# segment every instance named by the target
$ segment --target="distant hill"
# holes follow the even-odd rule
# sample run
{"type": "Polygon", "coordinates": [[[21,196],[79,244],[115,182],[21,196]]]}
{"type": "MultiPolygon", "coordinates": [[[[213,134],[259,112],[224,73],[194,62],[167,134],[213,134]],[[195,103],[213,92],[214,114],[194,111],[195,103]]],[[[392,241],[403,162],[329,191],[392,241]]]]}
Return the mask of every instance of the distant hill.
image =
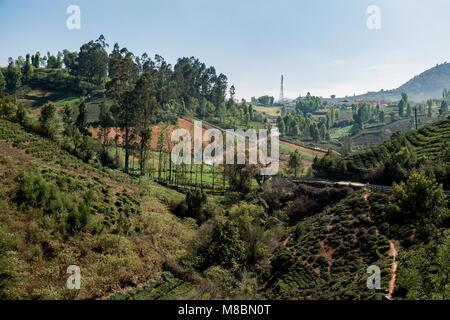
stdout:
{"type": "Polygon", "coordinates": [[[382,90],[378,92],[369,92],[365,94],[345,98],[348,100],[363,100],[361,99],[376,100],[386,99],[395,100],[400,100],[401,92],[406,92],[411,100],[418,102],[426,100],[430,98],[438,98],[442,96],[443,89],[450,89],[450,63],[445,62],[445,63],[436,65],[436,66],[416,76],[398,88],[390,90],[382,90]]]}

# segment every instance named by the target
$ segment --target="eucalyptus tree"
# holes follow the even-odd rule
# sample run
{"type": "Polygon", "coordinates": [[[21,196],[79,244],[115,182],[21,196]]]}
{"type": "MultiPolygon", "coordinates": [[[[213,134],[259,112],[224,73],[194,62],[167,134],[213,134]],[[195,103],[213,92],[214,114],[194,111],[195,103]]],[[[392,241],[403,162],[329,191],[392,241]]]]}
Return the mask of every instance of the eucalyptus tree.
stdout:
{"type": "Polygon", "coordinates": [[[159,123],[158,128],[157,150],[159,153],[158,172],[158,178],[159,182],[161,180],[162,168],[162,154],[164,150],[166,143],[167,139],[166,138],[166,124],[162,123],[159,123]]]}
{"type": "Polygon", "coordinates": [[[428,117],[431,118],[432,116],[432,111],[433,101],[434,100],[430,99],[428,101],[427,99],[428,113],[428,117]]]}
{"type": "Polygon", "coordinates": [[[105,41],[103,36],[99,36],[101,37],[95,41],[91,41],[83,45],[80,49],[78,56],[76,60],[79,75],[89,81],[100,85],[107,74],[108,59],[108,55],[105,49],[107,45],[105,41]]]}
{"type": "Polygon", "coordinates": [[[405,116],[404,115],[405,108],[409,109],[409,113],[411,112],[410,107],[410,105],[408,101],[408,97],[406,93],[403,92],[401,95],[402,97],[398,105],[399,111],[399,116],[401,117],[405,116]]]}
{"type": "Polygon", "coordinates": [[[100,106],[99,125],[100,126],[99,131],[99,138],[102,142],[102,146],[103,156],[106,156],[107,152],[107,147],[109,143],[109,137],[111,130],[112,125],[113,127],[113,120],[110,111],[110,109],[104,100],[103,100],[100,106]]]}
{"type": "Polygon", "coordinates": [[[4,71],[0,70],[0,95],[2,95],[5,91],[6,87],[6,83],[5,78],[3,74],[3,72],[4,71]]]}
{"type": "Polygon", "coordinates": [[[129,169],[130,145],[130,137],[131,129],[134,124],[136,116],[136,110],[135,105],[133,102],[133,90],[138,76],[138,72],[136,64],[131,58],[127,57],[119,60],[114,63],[115,73],[114,77],[106,84],[106,89],[109,96],[113,98],[116,102],[111,108],[111,112],[116,120],[119,127],[124,131],[123,135],[123,139],[125,151],[125,166],[124,171],[128,173],[129,169]]]}
{"type": "Polygon", "coordinates": [[[443,100],[441,104],[441,106],[439,110],[440,115],[443,115],[448,112],[448,104],[446,100],[443,100]]]}
{"type": "Polygon", "coordinates": [[[32,64],[35,68],[39,68],[41,63],[41,58],[39,50],[37,53],[36,51],[36,54],[31,57],[31,60],[32,64]]]}
{"type": "Polygon", "coordinates": [[[295,150],[295,151],[290,153],[289,156],[289,161],[288,163],[289,169],[293,171],[294,172],[294,176],[297,177],[297,173],[302,170],[303,166],[303,158],[299,150],[295,150]]]}
{"type": "Polygon", "coordinates": [[[70,104],[66,104],[63,109],[63,123],[67,125],[72,125],[73,123],[73,109],[71,105],[70,104]]]}
{"type": "Polygon", "coordinates": [[[138,147],[139,151],[140,167],[140,174],[145,175],[145,164],[147,160],[149,145],[151,142],[153,134],[153,128],[152,126],[155,122],[156,113],[159,106],[156,99],[156,87],[154,83],[153,78],[148,71],[141,76],[137,82],[133,92],[133,102],[135,106],[136,120],[135,118],[136,131],[139,137],[138,147]]]}
{"type": "Polygon", "coordinates": [[[69,73],[71,75],[76,76],[78,71],[77,64],[77,62],[78,52],[72,52],[66,49],[64,50],[63,51],[63,63],[66,69],[69,73]]]}
{"type": "Polygon", "coordinates": [[[79,111],[76,121],[76,125],[78,129],[83,135],[87,135],[88,133],[87,124],[88,126],[87,117],[87,107],[85,102],[83,100],[78,107],[79,111]]]}
{"type": "Polygon", "coordinates": [[[56,107],[53,102],[48,102],[42,107],[39,119],[40,129],[42,134],[47,137],[53,139],[56,137],[60,128],[60,124],[58,116],[56,107]]]}
{"type": "Polygon", "coordinates": [[[33,75],[33,67],[30,60],[30,54],[26,54],[26,59],[21,71],[22,71],[23,78],[23,84],[27,84],[30,82],[33,75]]]}
{"type": "Polygon", "coordinates": [[[10,93],[15,93],[18,88],[22,85],[22,73],[20,68],[11,58],[8,67],[8,69],[5,76],[6,88],[10,93]]]}

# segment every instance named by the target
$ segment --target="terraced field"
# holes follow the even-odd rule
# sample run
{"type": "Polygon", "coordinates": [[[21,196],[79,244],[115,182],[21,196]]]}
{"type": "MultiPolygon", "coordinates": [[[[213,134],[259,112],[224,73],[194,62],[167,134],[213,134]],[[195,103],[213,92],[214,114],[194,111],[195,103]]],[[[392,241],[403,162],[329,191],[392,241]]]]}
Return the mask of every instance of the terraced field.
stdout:
{"type": "Polygon", "coordinates": [[[436,158],[440,151],[443,143],[450,141],[450,116],[432,125],[428,125],[423,127],[416,131],[412,131],[406,135],[407,140],[414,146],[418,155],[426,156],[432,159],[436,158]]]}
{"type": "MultiPolygon", "coordinates": [[[[429,159],[436,159],[442,149],[443,144],[450,141],[450,116],[432,124],[427,125],[417,130],[413,130],[405,135],[406,140],[410,142],[418,156],[423,156],[429,159]]],[[[358,167],[369,169],[377,166],[386,158],[395,147],[395,144],[392,139],[346,157],[345,159],[354,163],[358,167]]]]}
{"type": "MultiPolygon", "coordinates": [[[[283,257],[283,261],[289,261],[290,268],[286,263],[286,270],[268,279],[266,295],[270,298],[277,298],[288,299],[301,296],[310,299],[327,299],[333,296],[342,299],[381,299],[388,288],[392,258],[389,254],[389,234],[382,228],[377,216],[387,203],[384,197],[355,192],[353,195],[327,208],[321,213],[302,220],[293,228],[290,237],[276,255],[283,257]],[[381,290],[372,291],[366,289],[366,281],[368,276],[365,272],[369,266],[375,264],[381,268],[381,290]]],[[[278,265],[279,261],[272,261],[272,265],[278,265]]]]}

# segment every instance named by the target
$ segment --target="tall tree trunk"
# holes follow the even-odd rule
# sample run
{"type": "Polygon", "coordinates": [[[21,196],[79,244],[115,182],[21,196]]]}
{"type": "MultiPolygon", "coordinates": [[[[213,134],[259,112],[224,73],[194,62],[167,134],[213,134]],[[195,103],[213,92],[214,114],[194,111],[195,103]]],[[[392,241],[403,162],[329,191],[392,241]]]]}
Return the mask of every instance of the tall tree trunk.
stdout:
{"type": "Polygon", "coordinates": [[[187,167],[187,165],[185,164],[183,164],[183,175],[182,186],[184,190],[186,186],[187,167]]]}
{"type": "Polygon", "coordinates": [[[202,160],[200,171],[200,180],[201,180],[200,182],[201,190],[203,193],[203,162],[202,160]]]}
{"type": "Polygon", "coordinates": [[[226,185],[226,181],[225,168],[225,164],[223,170],[223,176],[222,174],[223,180],[223,192],[225,192],[226,185]]]}
{"type": "Polygon", "coordinates": [[[140,170],[141,176],[144,176],[144,167],[145,165],[144,160],[145,162],[144,155],[144,148],[141,144],[140,157],[140,170]]]}
{"type": "Polygon", "coordinates": [[[197,166],[193,167],[195,168],[195,189],[197,189],[198,174],[197,166]]]}
{"type": "Polygon", "coordinates": [[[190,185],[194,184],[193,183],[192,178],[193,162],[193,158],[191,154],[190,172],[190,185]]]}
{"type": "Polygon", "coordinates": [[[161,181],[161,177],[162,161],[162,151],[160,148],[159,153],[159,157],[158,172],[158,180],[161,181]]]}
{"type": "Polygon", "coordinates": [[[118,140],[116,137],[115,142],[115,160],[117,168],[119,166],[119,162],[118,147],[118,140]]]}
{"type": "Polygon", "coordinates": [[[213,161],[212,168],[212,190],[215,190],[215,180],[214,169],[214,165],[215,165],[213,161]]]}
{"type": "Polygon", "coordinates": [[[167,168],[166,170],[167,166],[167,158],[168,157],[164,156],[164,170],[163,168],[164,174],[164,179],[166,183],[167,181],[167,168]]]}
{"type": "Polygon", "coordinates": [[[153,178],[153,172],[156,171],[155,164],[155,155],[153,151],[154,150],[151,150],[152,158],[152,170],[151,172],[152,176],[152,180],[153,178]]]}
{"type": "Polygon", "coordinates": [[[129,171],[129,159],[130,155],[129,144],[129,130],[128,125],[125,129],[125,169],[124,169],[127,174],[129,171]]]}
{"type": "Polygon", "coordinates": [[[105,128],[103,128],[103,153],[106,154],[107,150],[107,145],[109,133],[109,129],[105,128]]]}
{"type": "MultiPolygon", "coordinates": [[[[170,151],[169,153],[169,183],[173,182],[172,181],[172,155],[170,151]]],[[[176,171],[176,168],[175,169],[176,171]]]]}

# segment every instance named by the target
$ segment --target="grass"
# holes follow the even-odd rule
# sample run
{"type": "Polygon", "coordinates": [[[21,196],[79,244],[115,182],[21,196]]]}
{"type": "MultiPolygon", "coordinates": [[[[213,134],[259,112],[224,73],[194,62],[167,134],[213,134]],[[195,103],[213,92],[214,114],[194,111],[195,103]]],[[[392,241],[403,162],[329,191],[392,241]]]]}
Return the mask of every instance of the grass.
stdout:
{"type": "Polygon", "coordinates": [[[78,95],[65,95],[67,96],[63,96],[54,101],[53,101],[56,106],[63,106],[67,104],[79,104],[81,99],[82,98],[78,95]]]}
{"type": "Polygon", "coordinates": [[[261,113],[264,113],[269,116],[276,117],[280,115],[281,113],[282,108],[278,107],[271,107],[253,106],[254,110],[261,113]]]}
{"type": "Polygon", "coordinates": [[[331,138],[334,139],[338,139],[342,137],[349,136],[352,128],[353,127],[352,125],[344,127],[340,128],[339,128],[331,134],[331,138]]]}
{"type": "MultiPolygon", "coordinates": [[[[216,166],[214,169],[214,189],[212,186],[213,179],[212,178],[212,166],[204,164],[203,167],[203,187],[206,189],[223,190],[223,170],[221,166],[216,166]]],[[[159,152],[153,151],[149,153],[149,158],[147,164],[147,175],[156,180],[158,179],[159,161],[159,152]]],[[[191,166],[187,164],[186,171],[186,178],[188,186],[192,187],[195,186],[195,176],[197,172],[197,185],[200,186],[201,178],[200,180],[201,165],[192,164],[192,175],[190,174],[191,166]]],[[[164,179],[169,173],[169,156],[167,152],[163,152],[162,159],[162,178],[164,179]],[[166,169],[164,172],[164,158],[166,161],[166,169]]],[[[130,156],[130,172],[135,173],[137,176],[139,173],[139,158],[134,156],[130,156]]],[[[118,149],[118,155],[122,163],[125,152],[124,148],[120,147],[118,149]]],[[[178,166],[172,165],[172,175],[174,176],[177,169],[180,173],[182,169],[178,166]]],[[[115,157],[115,150],[112,146],[109,150],[110,156],[115,157]]],[[[226,178],[225,185],[225,189],[229,188],[228,180],[226,178]]],[[[253,184],[257,185],[256,179],[253,184]]]]}
{"type": "MultiPolygon", "coordinates": [[[[303,158],[309,161],[313,161],[316,156],[301,150],[299,150],[301,154],[303,158]]],[[[281,148],[289,152],[293,152],[297,150],[296,148],[286,145],[282,143],[280,143],[280,148],[281,148]]]]}

